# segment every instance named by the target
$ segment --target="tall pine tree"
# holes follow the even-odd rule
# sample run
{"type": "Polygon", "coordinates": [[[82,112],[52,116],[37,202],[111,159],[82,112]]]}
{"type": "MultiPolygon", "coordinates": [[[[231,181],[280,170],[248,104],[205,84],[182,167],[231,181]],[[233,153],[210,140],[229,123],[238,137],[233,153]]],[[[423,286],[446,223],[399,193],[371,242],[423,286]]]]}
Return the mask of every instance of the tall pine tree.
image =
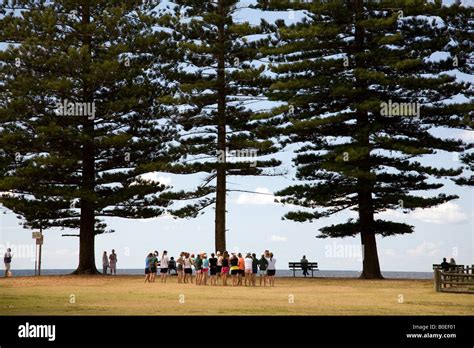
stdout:
{"type": "Polygon", "coordinates": [[[39,221],[46,227],[62,227],[79,228],[80,251],[77,273],[97,274],[94,256],[95,235],[105,230],[104,217],[145,218],[161,215],[171,202],[160,194],[168,187],[158,182],[145,181],[141,178],[150,162],[157,167],[164,167],[178,156],[170,142],[176,137],[165,109],[157,107],[157,98],[166,86],[162,85],[161,70],[169,68],[166,52],[173,54],[169,37],[164,31],[155,30],[156,19],[151,10],[159,3],[155,1],[61,0],[53,2],[29,1],[21,2],[21,12],[6,4],[0,6],[0,42],[12,44],[0,54],[0,144],[4,175],[0,180],[0,192],[9,192],[0,199],[3,205],[26,218],[30,226],[36,226],[39,221]]]}
{"type": "Polygon", "coordinates": [[[304,181],[275,193],[283,197],[283,202],[299,206],[305,209],[286,214],[286,218],[301,222],[327,217],[347,209],[358,212],[358,219],[320,228],[320,237],[354,237],[359,234],[364,253],[362,278],[382,278],[377,251],[376,236],[392,236],[414,232],[414,227],[407,224],[376,218],[377,213],[390,209],[400,209],[407,213],[413,209],[433,207],[458,197],[426,191],[444,187],[436,178],[454,176],[460,173],[460,168],[438,168],[421,163],[418,158],[441,151],[463,151],[465,146],[460,140],[442,139],[429,132],[433,126],[444,125],[448,121],[458,125],[463,120],[462,107],[448,107],[442,102],[466,90],[468,86],[455,83],[454,78],[441,73],[452,68],[453,56],[442,62],[429,59],[433,53],[446,50],[450,37],[446,24],[441,18],[429,15],[438,12],[440,6],[422,1],[354,1],[308,2],[268,1],[268,7],[281,9],[306,10],[310,19],[288,27],[279,22],[278,38],[272,47],[264,50],[274,61],[273,69],[278,76],[269,93],[273,99],[286,101],[289,105],[284,120],[287,126],[285,132],[293,143],[297,142],[301,144],[294,161],[297,167],[297,179],[304,181]]]}
{"type": "Polygon", "coordinates": [[[175,16],[168,17],[168,25],[173,31],[173,35],[178,44],[181,57],[180,65],[173,75],[177,87],[169,97],[164,96],[161,101],[170,103],[178,109],[176,121],[180,126],[180,142],[186,155],[181,164],[172,169],[180,173],[208,173],[203,187],[210,188],[214,196],[208,205],[215,204],[215,250],[226,250],[226,195],[231,190],[227,185],[229,176],[255,176],[276,174],[274,168],[281,163],[276,160],[262,157],[273,153],[278,149],[265,131],[260,130],[259,114],[263,109],[252,110],[252,105],[265,101],[264,90],[268,80],[262,75],[266,67],[257,62],[260,55],[259,48],[265,41],[261,36],[262,29],[245,22],[235,22],[233,16],[239,5],[237,0],[176,0],[175,16]]]}
{"type": "MultiPolygon", "coordinates": [[[[439,15],[447,22],[450,38],[448,45],[448,49],[452,57],[453,73],[474,75],[474,46],[473,35],[474,19],[472,15],[472,9],[456,3],[448,7],[443,7],[439,9],[439,15]]],[[[448,117],[443,117],[444,124],[449,127],[472,131],[474,123],[474,105],[472,103],[465,105],[453,105],[451,110],[447,114],[448,117]],[[460,123],[452,120],[449,115],[455,112],[459,112],[465,116],[464,122],[460,123]]],[[[465,153],[460,156],[461,162],[465,165],[465,169],[471,173],[455,179],[456,184],[466,186],[474,186],[474,176],[472,173],[474,170],[474,154],[472,150],[474,147],[474,142],[466,146],[465,153]]],[[[463,93],[463,97],[472,100],[474,96],[474,86],[471,85],[469,89],[466,89],[463,93]]]]}

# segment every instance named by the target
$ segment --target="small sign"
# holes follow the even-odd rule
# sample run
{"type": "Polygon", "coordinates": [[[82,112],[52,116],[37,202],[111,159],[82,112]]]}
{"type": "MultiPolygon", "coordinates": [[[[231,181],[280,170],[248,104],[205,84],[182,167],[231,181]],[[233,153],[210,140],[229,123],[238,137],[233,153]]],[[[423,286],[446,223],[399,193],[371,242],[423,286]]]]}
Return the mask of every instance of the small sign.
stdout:
{"type": "Polygon", "coordinates": [[[42,236],[41,232],[32,232],[32,238],[34,239],[38,239],[42,237],[42,236]]]}
{"type": "Polygon", "coordinates": [[[37,238],[36,241],[36,245],[43,245],[44,237],[43,239],[43,235],[41,238],[37,238]]]}

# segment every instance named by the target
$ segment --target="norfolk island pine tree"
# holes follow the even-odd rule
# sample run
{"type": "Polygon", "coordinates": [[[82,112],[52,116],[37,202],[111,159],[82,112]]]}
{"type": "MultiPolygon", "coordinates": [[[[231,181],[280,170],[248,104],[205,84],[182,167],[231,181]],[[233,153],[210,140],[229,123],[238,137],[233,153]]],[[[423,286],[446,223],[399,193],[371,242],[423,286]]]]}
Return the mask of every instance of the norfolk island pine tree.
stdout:
{"type": "Polygon", "coordinates": [[[442,103],[447,98],[467,90],[468,86],[456,83],[448,75],[425,78],[421,74],[438,74],[452,67],[452,59],[439,63],[432,63],[425,59],[434,52],[445,50],[449,37],[448,29],[431,18],[415,17],[419,14],[435,13],[440,8],[419,1],[370,3],[360,1],[311,3],[275,1],[269,1],[266,8],[277,9],[308,10],[311,20],[289,27],[279,23],[278,38],[272,47],[264,51],[275,61],[273,70],[280,75],[271,88],[270,97],[275,100],[285,100],[289,105],[283,121],[287,126],[284,132],[291,142],[303,143],[294,161],[297,168],[297,178],[305,181],[275,193],[283,197],[282,202],[304,207],[303,211],[291,211],[284,217],[300,222],[327,217],[348,208],[358,212],[358,220],[320,228],[321,237],[344,237],[360,235],[364,253],[362,278],[381,278],[375,235],[388,236],[413,232],[413,227],[403,223],[374,219],[376,214],[388,209],[401,209],[405,212],[418,208],[432,207],[453,199],[458,196],[439,194],[433,197],[422,197],[412,193],[442,188],[442,183],[427,181],[435,177],[460,175],[461,169],[439,169],[419,164],[414,158],[439,151],[464,151],[467,145],[461,141],[440,139],[429,133],[430,128],[448,122],[459,124],[467,111],[467,105],[449,107],[442,103]],[[381,104],[388,101],[421,103],[421,117],[382,115],[381,104]],[[428,35],[431,40],[416,41],[422,35],[428,35]]]}
{"type": "MultiPolygon", "coordinates": [[[[237,9],[238,1],[232,0],[202,1],[175,0],[174,16],[163,17],[163,25],[172,29],[179,48],[181,65],[174,71],[169,79],[175,81],[177,88],[168,96],[163,96],[162,101],[178,109],[176,123],[180,125],[181,137],[180,143],[187,155],[181,164],[172,166],[175,173],[206,173],[207,177],[201,188],[207,187],[214,197],[208,200],[209,205],[215,205],[215,249],[222,251],[226,250],[226,207],[227,193],[232,190],[227,187],[228,178],[232,176],[247,176],[280,175],[276,167],[280,165],[279,161],[262,157],[276,152],[278,148],[265,129],[260,127],[260,110],[254,112],[247,106],[266,99],[264,95],[264,88],[268,86],[268,80],[263,76],[264,66],[256,66],[255,62],[260,57],[259,47],[265,44],[264,40],[247,40],[250,36],[261,34],[262,28],[251,26],[247,23],[236,23],[232,16],[237,9]],[[228,159],[227,151],[256,151],[255,165],[246,161],[233,161],[228,159]]],[[[175,215],[180,215],[180,211],[173,211],[175,215]]]]}
{"type": "MultiPolygon", "coordinates": [[[[449,43],[450,52],[453,59],[453,72],[458,71],[465,74],[474,75],[474,46],[472,38],[472,29],[474,26],[474,19],[472,16],[472,8],[462,6],[459,4],[454,4],[448,7],[443,7],[439,9],[439,16],[446,21],[452,39],[449,43]]],[[[460,123],[456,119],[454,120],[449,117],[441,117],[436,120],[444,126],[455,129],[460,129],[472,131],[474,123],[474,107],[472,103],[467,105],[463,105],[453,104],[450,110],[446,113],[448,116],[456,111],[464,115],[464,122],[460,123]]],[[[459,156],[459,158],[467,170],[467,174],[453,180],[458,184],[462,186],[474,186],[474,177],[472,173],[474,170],[474,154],[472,151],[474,144],[470,143],[466,148],[464,153],[459,156]]],[[[463,93],[466,98],[472,99],[474,95],[474,86],[471,87],[463,93]]]]}
{"type": "Polygon", "coordinates": [[[21,4],[24,14],[12,16],[12,10],[5,5],[0,8],[3,17],[0,21],[0,42],[15,44],[0,53],[0,74],[2,82],[0,89],[0,141],[5,174],[0,180],[0,192],[9,192],[1,198],[2,204],[25,218],[28,226],[34,226],[40,216],[32,210],[42,208],[41,220],[50,227],[78,228],[80,242],[79,263],[75,274],[96,274],[94,242],[96,234],[106,231],[102,217],[147,218],[161,215],[172,202],[165,191],[168,187],[158,182],[147,181],[140,177],[147,172],[146,166],[153,164],[155,168],[163,168],[180,156],[172,144],[176,134],[165,109],[158,107],[157,98],[166,86],[160,85],[162,70],[169,68],[167,53],[173,54],[168,34],[154,29],[156,18],[151,11],[159,2],[128,1],[56,1],[48,4],[29,2],[21,4]],[[95,106],[95,115],[58,115],[58,102],[67,101],[74,103],[88,103],[95,106]]]}

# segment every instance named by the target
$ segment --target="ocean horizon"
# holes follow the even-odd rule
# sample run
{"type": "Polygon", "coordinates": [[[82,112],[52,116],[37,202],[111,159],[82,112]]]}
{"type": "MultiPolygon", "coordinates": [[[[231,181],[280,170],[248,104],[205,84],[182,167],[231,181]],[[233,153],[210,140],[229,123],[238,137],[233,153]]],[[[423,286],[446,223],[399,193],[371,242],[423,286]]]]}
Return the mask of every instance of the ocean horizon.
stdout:
{"type": "MultiPolygon", "coordinates": [[[[382,273],[385,278],[392,279],[433,279],[433,272],[394,271],[387,271],[382,273]]],[[[359,277],[361,272],[359,271],[347,270],[349,271],[341,270],[319,270],[314,272],[314,278],[355,278],[359,277]]],[[[73,272],[75,269],[41,269],[41,275],[67,275],[73,272]]],[[[12,273],[14,277],[34,276],[35,273],[35,269],[13,269],[12,273]]],[[[144,275],[144,269],[117,269],[117,275],[144,275]]],[[[279,269],[276,273],[276,277],[293,277],[293,271],[288,269],[279,269]]],[[[296,277],[300,278],[303,277],[301,269],[300,271],[296,271],[296,277]]],[[[309,276],[311,278],[311,271],[309,276]]]]}

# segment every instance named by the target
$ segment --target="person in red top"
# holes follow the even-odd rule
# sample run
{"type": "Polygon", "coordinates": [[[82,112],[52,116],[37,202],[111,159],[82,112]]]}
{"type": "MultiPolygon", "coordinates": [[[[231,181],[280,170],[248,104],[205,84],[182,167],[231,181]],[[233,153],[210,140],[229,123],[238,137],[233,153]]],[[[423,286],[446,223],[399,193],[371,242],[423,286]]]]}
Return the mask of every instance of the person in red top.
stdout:
{"type": "Polygon", "coordinates": [[[239,269],[238,276],[238,285],[241,286],[243,285],[242,282],[243,277],[245,273],[245,261],[241,253],[238,253],[238,265],[239,269]]]}

